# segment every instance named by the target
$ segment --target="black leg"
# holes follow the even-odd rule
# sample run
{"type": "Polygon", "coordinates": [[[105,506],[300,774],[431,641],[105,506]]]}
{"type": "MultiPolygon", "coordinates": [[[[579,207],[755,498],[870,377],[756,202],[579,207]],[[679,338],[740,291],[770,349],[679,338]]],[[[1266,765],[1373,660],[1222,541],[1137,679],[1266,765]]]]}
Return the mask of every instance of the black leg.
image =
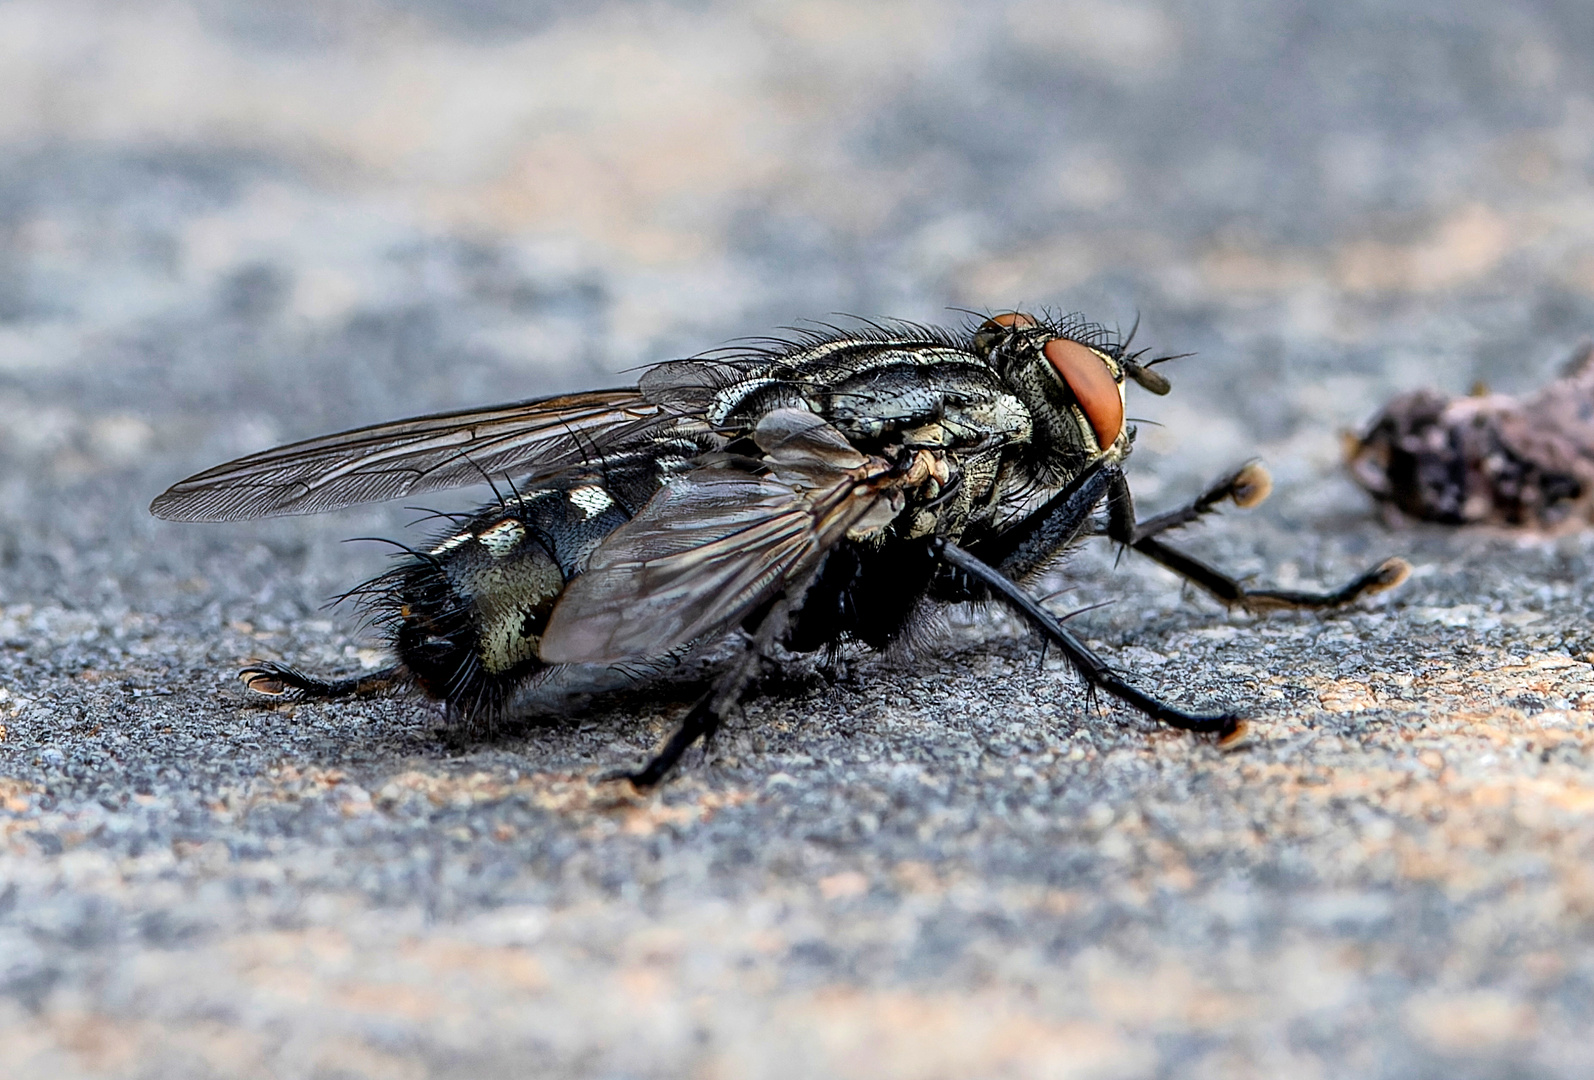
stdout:
{"type": "Polygon", "coordinates": [[[739,703],[758,666],[763,638],[761,632],[717,679],[713,688],[694,704],[662,748],[639,770],[614,769],[597,777],[597,782],[627,780],[639,791],[655,787],[665,779],[688,749],[700,739],[707,743],[719,729],[725,715],[739,703]]]}
{"type": "Polygon", "coordinates": [[[695,703],[665,745],[639,770],[616,770],[602,774],[597,778],[599,782],[626,780],[639,790],[651,788],[659,784],[675,766],[689,747],[701,737],[706,742],[716,732],[721,722],[716,705],[717,690],[706,694],[695,703]]]}
{"type": "Polygon", "coordinates": [[[338,680],[321,680],[290,666],[268,661],[257,661],[239,671],[239,676],[249,689],[265,696],[283,696],[291,693],[296,699],[325,700],[383,694],[408,681],[408,674],[402,666],[396,665],[361,675],[338,680]]]}
{"type": "MultiPolygon", "coordinates": [[[[1215,482],[1186,505],[1134,524],[1134,541],[1149,538],[1167,530],[1183,526],[1217,510],[1222,502],[1233,502],[1237,507],[1249,509],[1263,502],[1272,491],[1272,482],[1269,473],[1259,462],[1252,461],[1245,464],[1215,482]]],[[[1127,484],[1123,484],[1123,490],[1127,499],[1127,484]]]]}
{"type": "Polygon", "coordinates": [[[986,536],[964,536],[963,541],[967,550],[985,563],[997,568],[1007,579],[1026,579],[1055,559],[1087,529],[1096,508],[1107,495],[1114,475],[1121,475],[1116,467],[1098,459],[1072,480],[1062,491],[1020,521],[998,533],[986,536]]]}
{"type": "Polygon", "coordinates": [[[1327,609],[1340,607],[1398,585],[1410,574],[1410,565],[1401,558],[1389,558],[1336,591],[1310,592],[1287,590],[1251,590],[1218,569],[1159,540],[1157,534],[1193,521],[1227,498],[1242,506],[1252,506],[1264,499],[1272,486],[1264,469],[1250,463],[1223,478],[1186,506],[1137,524],[1131,494],[1125,476],[1115,467],[1108,470],[1107,535],[1193,582],[1224,604],[1252,611],[1287,609],[1327,609]]]}
{"type": "Polygon", "coordinates": [[[1022,588],[999,571],[958,546],[938,538],[932,541],[932,551],[947,564],[977,582],[993,595],[1007,602],[1026,617],[1052,643],[1056,644],[1090,685],[1099,688],[1159,721],[1183,730],[1217,733],[1224,741],[1236,737],[1243,731],[1243,717],[1234,713],[1203,714],[1187,712],[1165,703],[1131,686],[1110,669],[1104,661],[1073,635],[1022,588]]]}
{"type": "Polygon", "coordinates": [[[665,779],[684,754],[698,739],[709,740],[717,732],[726,714],[738,705],[759,671],[765,650],[786,632],[822,567],[822,562],[777,600],[759,623],[746,647],[720,674],[712,690],[697,701],[665,744],[640,770],[617,770],[599,775],[597,781],[627,780],[640,791],[655,787],[665,779]]]}

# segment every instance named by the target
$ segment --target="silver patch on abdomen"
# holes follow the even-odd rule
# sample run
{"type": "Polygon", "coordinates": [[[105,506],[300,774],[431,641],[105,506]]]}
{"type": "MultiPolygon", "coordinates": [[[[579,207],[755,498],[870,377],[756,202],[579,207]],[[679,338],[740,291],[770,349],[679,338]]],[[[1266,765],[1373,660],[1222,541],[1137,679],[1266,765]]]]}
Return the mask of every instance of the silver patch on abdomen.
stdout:
{"type": "Polygon", "coordinates": [[[582,512],[584,519],[590,518],[607,510],[615,505],[614,499],[601,487],[594,485],[586,485],[569,490],[568,497],[570,503],[582,512]]]}
{"type": "Polygon", "coordinates": [[[495,558],[502,558],[510,553],[519,545],[526,535],[526,528],[520,521],[513,519],[504,519],[478,535],[479,540],[495,558]]]}
{"type": "Polygon", "coordinates": [[[446,539],[430,550],[430,554],[435,556],[444,554],[458,547],[475,537],[471,532],[464,532],[446,539]]]}

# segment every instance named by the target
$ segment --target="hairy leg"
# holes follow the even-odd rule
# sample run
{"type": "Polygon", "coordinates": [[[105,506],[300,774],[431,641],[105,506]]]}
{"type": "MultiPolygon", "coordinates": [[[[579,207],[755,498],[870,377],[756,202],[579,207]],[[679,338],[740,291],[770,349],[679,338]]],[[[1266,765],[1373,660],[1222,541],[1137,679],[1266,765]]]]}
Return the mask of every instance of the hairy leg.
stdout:
{"type": "Polygon", "coordinates": [[[1224,604],[1254,611],[1285,609],[1333,609],[1399,585],[1410,573],[1410,564],[1399,558],[1387,559],[1337,590],[1319,592],[1288,590],[1253,590],[1209,564],[1178,550],[1158,538],[1158,534],[1194,521],[1227,500],[1243,507],[1257,505],[1271,490],[1271,481],[1258,464],[1251,462],[1216,482],[1189,504],[1137,524],[1132,496],[1122,471],[1111,466],[1107,493],[1107,535],[1195,583],[1224,604]]]}
{"type": "Polygon", "coordinates": [[[1108,693],[1159,721],[1184,730],[1216,733],[1225,739],[1237,736],[1243,727],[1243,718],[1237,713],[1192,713],[1168,704],[1130,685],[1023,589],[998,570],[950,542],[937,538],[932,549],[948,565],[989,591],[990,595],[1007,603],[1022,615],[1053,644],[1059,648],[1090,685],[1108,693]]]}
{"type": "Polygon", "coordinates": [[[712,689],[694,704],[661,749],[639,770],[616,770],[602,774],[598,781],[626,780],[639,790],[650,789],[665,780],[687,750],[700,739],[711,739],[729,713],[737,707],[760,672],[766,651],[785,634],[818,574],[818,567],[778,599],[759,623],[741,652],[722,670],[712,689]]]}
{"type": "Polygon", "coordinates": [[[239,671],[239,677],[249,689],[266,696],[282,696],[292,694],[300,699],[323,700],[378,695],[407,683],[407,672],[397,665],[339,680],[321,680],[293,667],[268,661],[256,661],[239,671]]]}

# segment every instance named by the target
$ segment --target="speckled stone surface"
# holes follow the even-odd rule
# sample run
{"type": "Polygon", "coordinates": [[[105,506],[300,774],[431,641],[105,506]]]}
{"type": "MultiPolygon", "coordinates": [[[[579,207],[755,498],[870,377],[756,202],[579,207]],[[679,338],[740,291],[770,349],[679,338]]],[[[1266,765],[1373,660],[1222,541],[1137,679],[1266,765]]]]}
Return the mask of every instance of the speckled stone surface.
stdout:
{"type": "MultiPolygon", "coordinates": [[[[1389,527],[1340,471],[1340,435],[1413,386],[1529,392],[1594,328],[1594,11],[1583,1],[1402,0],[1306,5],[1274,0],[552,5],[499,0],[0,2],[0,686],[0,1077],[1585,1077],[1594,1007],[1594,537],[1389,527]],[[1197,355],[1168,366],[1174,394],[1131,399],[1142,433],[1129,474],[1151,512],[1254,454],[1275,471],[1273,500],[1190,530],[1189,549],[1260,581],[1334,584],[1392,553],[1417,566],[1403,589],[1336,618],[1230,616],[1162,571],[1087,545],[1047,585],[1084,634],[1147,686],[1183,703],[1253,709],[1252,739],[1230,753],[1087,699],[1076,681],[1001,612],[954,612],[944,648],[855,660],[841,683],[803,666],[651,798],[589,781],[599,770],[639,760],[670,728],[682,705],[647,701],[471,739],[418,700],[262,708],[231,677],[255,655],[344,672],[381,660],[352,614],[323,601],[386,566],[384,550],[344,537],[406,534],[401,506],[221,527],[161,524],[143,508],[171,480],[270,443],[398,416],[625,381],[625,370],[833,311],[951,321],[956,311],[1046,304],[1139,329],[1146,345],[1197,355]]],[[[458,491],[425,502],[465,510],[483,495],[458,491]]]]}

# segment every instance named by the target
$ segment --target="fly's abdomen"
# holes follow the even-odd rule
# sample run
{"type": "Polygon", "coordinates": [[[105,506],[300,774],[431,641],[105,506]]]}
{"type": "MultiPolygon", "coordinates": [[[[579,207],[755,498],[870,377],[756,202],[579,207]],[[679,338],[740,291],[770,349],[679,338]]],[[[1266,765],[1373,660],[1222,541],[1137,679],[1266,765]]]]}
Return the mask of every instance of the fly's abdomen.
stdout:
{"type": "Polygon", "coordinates": [[[380,587],[366,590],[378,620],[387,628],[399,659],[427,693],[468,714],[499,711],[519,686],[546,668],[538,657],[541,635],[568,581],[582,571],[596,546],[634,512],[634,500],[651,492],[580,478],[554,487],[534,489],[486,507],[461,527],[380,580],[380,587]]]}

